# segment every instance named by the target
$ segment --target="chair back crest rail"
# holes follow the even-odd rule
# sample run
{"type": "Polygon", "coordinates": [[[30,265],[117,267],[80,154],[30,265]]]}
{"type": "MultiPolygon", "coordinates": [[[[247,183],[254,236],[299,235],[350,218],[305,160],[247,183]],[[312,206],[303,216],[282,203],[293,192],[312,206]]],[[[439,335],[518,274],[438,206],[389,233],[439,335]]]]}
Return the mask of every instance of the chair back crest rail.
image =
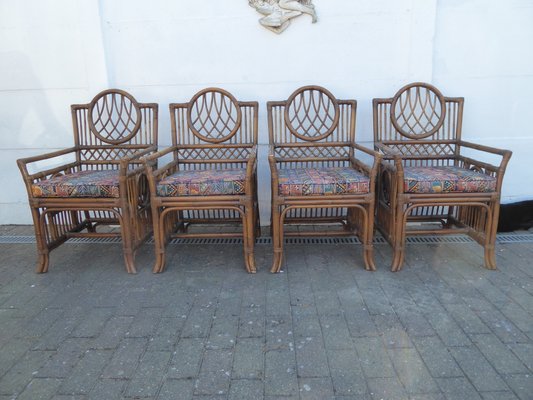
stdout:
{"type": "Polygon", "coordinates": [[[273,148],[273,153],[279,163],[279,168],[288,168],[318,166],[344,166],[350,164],[350,158],[353,154],[351,147],[355,139],[356,107],[356,100],[338,100],[326,89],[316,86],[306,86],[297,90],[285,101],[267,102],[270,143],[273,148]]]}

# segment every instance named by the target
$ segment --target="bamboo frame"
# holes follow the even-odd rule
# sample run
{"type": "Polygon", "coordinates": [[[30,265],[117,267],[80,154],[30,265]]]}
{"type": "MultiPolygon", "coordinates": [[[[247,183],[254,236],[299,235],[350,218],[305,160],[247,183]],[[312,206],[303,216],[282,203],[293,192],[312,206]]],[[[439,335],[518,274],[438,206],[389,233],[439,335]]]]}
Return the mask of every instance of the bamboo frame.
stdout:
{"type": "Polygon", "coordinates": [[[272,199],[271,230],[274,254],[271,272],[276,273],[280,271],[283,259],[284,224],[302,224],[341,223],[342,231],[302,232],[293,232],[286,234],[291,236],[342,235],[357,235],[363,244],[363,254],[365,269],[375,270],[373,251],[373,244],[375,197],[375,186],[381,155],[355,143],[356,100],[338,100],[327,90],[318,86],[306,86],[295,91],[287,101],[271,101],[267,103],[268,115],[270,150],[268,158],[271,171],[271,193],[272,199]],[[337,167],[351,167],[370,177],[370,192],[365,194],[351,194],[284,196],[279,193],[279,170],[283,169],[312,167],[310,166],[337,167]],[[373,158],[373,166],[368,166],[357,157],[361,152],[373,158]]]}
{"type": "Polygon", "coordinates": [[[154,230],[155,251],[156,259],[153,269],[154,273],[164,272],[165,264],[165,247],[171,237],[242,237],[246,271],[256,273],[254,253],[255,238],[260,235],[260,227],[257,194],[257,171],[258,103],[237,101],[229,92],[216,88],[207,88],[197,93],[189,102],[169,105],[172,135],[172,146],[144,159],[148,174],[154,230]],[[157,195],[157,185],[162,179],[179,171],[188,171],[227,168],[242,168],[246,170],[244,194],[228,195],[210,195],[165,197],[157,195]],[[193,233],[188,231],[189,227],[194,224],[212,223],[242,223],[242,233],[193,233]],[[165,157],[172,158],[164,166],[157,168],[157,161],[165,157]]]}
{"type": "Polygon", "coordinates": [[[151,234],[151,217],[149,206],[148,187],[141,158],[156,150],[158,127],[158,105],[153,103],[138,103],[129,93],[116,89],[111,89],[99,93],[89,104],[71,105],[74,140],[74,146],[70,148],[32,157],[16,160],[22,174],[27,190],[36,236],[38,255],[36,273],[47,273],[49,266],[49,253],[73,236],[100,237],[121,236],[125,263],[127,273],[135,273],[135,252],[151,234]],[[85,170],[118,170],[119,178],[119,198],[86,197],[82,198],[64,197],[35,197],[32,192],[32,187],[35,183],[57,176],[85,170]],[[74,156],[75,161],[34,173],[29,172],[29,166],[41,161],[56,159],[67,155],[74,156]],[[120,233],[98,232],[98,228],[103,225],[120,225],[120,233]]]}
{"type": "Polygon", "coordinates": [[[487,269],[496,269],[495,246],[502,184],[505,171],[511,156],[511,151],[475,144],[461,140],[464,99],[460,97],[444,97],[436,87],[425,83],[413,83],[401,88],[393,98],[373,99],[374,148],[383,154],[380,177],[377,210],[377,227],[393,248],[392,271],[401,271],[405,254],[405,240],[407,235],[466,233],[484,247],[484,264],[487,269]],[[405,193],[404,188],[404,168],[414,166],[456,166],[481,172],[496,178],[496,191],[487,193],[405,193]],[[463,147],[500,156],[500,164],[496,166],[462,155],[463,147]],[[438,222],[443,226],[439,229],[408,229],[408,222],[438,222]],[[393,106],[401,103],[399,110],[393,106]]]}

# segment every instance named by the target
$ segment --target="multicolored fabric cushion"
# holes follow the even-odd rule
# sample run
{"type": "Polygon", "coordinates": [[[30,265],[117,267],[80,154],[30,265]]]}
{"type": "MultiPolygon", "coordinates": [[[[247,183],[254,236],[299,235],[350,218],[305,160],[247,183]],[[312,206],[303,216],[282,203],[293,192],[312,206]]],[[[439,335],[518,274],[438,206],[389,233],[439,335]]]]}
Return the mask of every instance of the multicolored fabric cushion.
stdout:
{"type": "Polygon", "coordinates": [[[104,171],[82,171],[56,177],[33,184],[32,189],[33,196],[38,197],[57,197],[66,198],[70,197],[119,198],[119,175],[117,170],[106,170],[104,171]]]}
{"type": "Polygon", "coordinates": [[[283,169],[279,170],[279,185],[278,189],[280,195],[289,196],[324,195],[359,194],[369,193],[370,189],[370,178],[352,168],[340,167],[326,167],[324,168],[305,168],[283,169]]]}
{"type": "Polygon", "coordinates": [[[224,170],[198,170],[180,171],[161,180],[157,186],[157,195],[163,197],[192,196],[241,195],[245,193],[245,187],[246,169],[228,169],[224,170]]]}
{"type": "Polygon", "coordinates": [[[404,169],[404,189],[406,193],[469,193],[492,192],[496,191],[496,178],[482,173],[454,166],[443,166],[441,167],[408,167],[404,169]]]}

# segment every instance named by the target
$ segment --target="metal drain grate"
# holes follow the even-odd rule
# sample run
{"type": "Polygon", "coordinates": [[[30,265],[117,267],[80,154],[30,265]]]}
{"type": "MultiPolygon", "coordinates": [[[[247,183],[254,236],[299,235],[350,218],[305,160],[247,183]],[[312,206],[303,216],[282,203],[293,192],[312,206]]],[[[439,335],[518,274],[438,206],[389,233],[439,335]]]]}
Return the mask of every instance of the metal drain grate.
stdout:
{"type": "MultiPolygon", "coordinates": [[[[290,237],[285,239],[285,243],[296,245],[316,245],[339,244],[360,244],[359,238],[354,237],[290,237]]],[[[461,244],[474,243],[474,240],[467,236],[463,235],[457,235],[433,236],[430,235],[426,236],[415,236],[407,238],[407,244],[439,244],[443,243],[456,244],[461,244]]],[[[171,240],[169,244],[182,245],[238,245],[242,244],[242,239],[238,238],[180,238],[171,240]]],[[[517,243],[533,243],[533,234],[497,234],[497,241],[500,244],[517,243]]],[[[71,238],[66,242],[70,244],[113,244],[122,243],[119,237],[108,238],[83,238],[71,238]]],[[[35,236],[14,236],[0,235],[0,244],[36,244],[35,236]]],[[[270,245],[272,242],[270,237],[261,237],[256,240],[256,244],[270,245]]],[[[374,238],[374,244],[385,244],[386,240],[379,235],[374,238]]],[[[153,243],[153,239],[149,239],[147,243],[153,243]]]]}

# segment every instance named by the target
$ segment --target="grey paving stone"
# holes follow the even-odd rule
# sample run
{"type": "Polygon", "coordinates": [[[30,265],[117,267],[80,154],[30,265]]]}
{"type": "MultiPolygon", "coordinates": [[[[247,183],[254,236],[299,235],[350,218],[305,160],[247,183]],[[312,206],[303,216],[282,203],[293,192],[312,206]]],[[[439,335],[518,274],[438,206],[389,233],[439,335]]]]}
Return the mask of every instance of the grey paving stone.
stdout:
{"type": "Polygon", "coordinates": [[[299,378],[298,381],[299,385],[300,399],[303,400],[335,400],[333,386],[330,378],[299,378]]]}
{"type": "Polygon", "coordinates": [[[239,338],[262,337],[265,335],[265,312],[263,307],[247,307],[242,309],[239,323],[238,336],[239,338]]]}
{"type": "Polygon", "coordinates": [[[256,399],[263,399],[263,382],[260,380],[232,380],[228,399],[231,400],[256,399]]]}
{"type": "Polygon", "coordinates": [[[325,348],[321,336],[313,338],[314,337],[300,338],[296,340],[295,345],[297,368],[298,377],[329,377],[330,373],[325,348]]]}
{"type": "Polygon", "coordinates": [[[293,325],[289,316],[268,316],[266,319],[265,333],[266,341],[266,351],[275,350],[292,349],[294,345],[294,340],[293,325]]]}
{"type": "Polygon", "coordinates": [[[157,393],[162,383],[162,379],[165,374],[172,354],[169,352],[155,351],[157,352],[146,352],[140,361],[139,365],[127,387],[126,392],[126,396],[131,397],[154,397],[157,393]]]}
{"type": "Polygon", "coordinates": [[[107,365],[102,376],[104,378],[112,378],[119,379],[130,378],[133,374],[143,353],[144,353],[147,345],[147,339],[143,338],[126,338],[121,343],[118,348],[113,354],[113,356],[107,365]]]}
{"type": "Polygon", "coordinates": [[[446,346],[467,346],[471,345],[471,341],[454,320],[446,311],[441,312],[440,310],[435,310],[437,312],[426,314],[426,316],[433,328],[439,336],[446,346]]]}
{"type": "Polygon", "coordinates": [[[285,396],[296,395],[298,392],[298,386],[296,374],[296,367],[295,353],[287,350],[281,351],[268,351],[265,355],[265,395],[280,396],[285,396]]]}
{"type": "Polygon", "coordinates": [[[230,386],[231,368],[233,360],[233,355],[231,351],[225,350],[205,350],[199,375],[195,385],[195,394],[200,395],[218,395],[227,394],[230,386]]]}
{"type": "Polygon", "coordinates": [[[21,393],[33,378],[35,373],[45,364],[52,355],[52,352],[48,351],[28,351],[6,372],[0,380],[0,394],[6,394],[8,395],[21,393]]]}
{"type": "Polygon", "coordinates": [[[112,350],[88,350],[71,372],[69,376],[65,379],[59,389],[59,393],[64,394],[88,394],[95,385],[105,366],[108,363],[112,356],[112,350]]]}
{"type": "Polygon", "coordinates": [[[36,317],[31,319],[29,322],[22,326],[16,337],[29,339],[30,340],[34,340],[41,337],[64,313],[63,309],[51,308],[44,308],[36,317]]]}
{"type": "Polygon", "coordinates": [[[71,333],[78,324],[81,317],[82,316],[79,315],[75,316],[65,316],[56,320],[46,332],[35,344],[32,349],[35,350],[57,350],[62,343],[71,333]]]}
{"type": "Polygon", "coordinates": [[[345,312],[345,317],[349,331],[352,337],[360,337],[377,336],[379,333],[376,327],[372,318],[366,309],[362,308],[358,310],[352,310],[345,312]]]}
{"type": "Polygon", "coordinates": [[[413,339],[416,347],[430,373],[434,378],[455,377],[463,377],[464,375],[462,371],[451,354],[441,341],[439,337],[418,337],[413,339]]]}
{"type": "Polygon", "coordinates": [[[485,392],[481,393],[483,400],[516,400],[518,399],[513,392],[485,392]]]}
{"type": "Polygon", "coordinates": [[[414,347],[408,333],[399,320],[394,314],[384,314],[382,315],[374,315],[373,317],[374,323],[387,348],[407,348],[414,347]]]}
{"type": "Polygon", "coordinates": [[[0,355],[0,377],[6,373],[30,348],[33,342],[29,340],[25,339],[13,339],[1,348],[0,355]]]}
{"type": "Polygon", "coordinates": [[[113,314],[115,310],[111,308],[96,308],[91,310],[90,310],[89,314],[84,316],[81,322],[74,330],[71,334],[72,337],[85,337],[83,338],[95,337],[101,332],[104,326],[107,321],[113,314]]]}
{"type": "Polygon", "coordinates": [[[91,340],[91,348],[96,349],[116,349],[120,342],[126,334],[134,318],[130,316],[113,316],[107,321],[99,335],[91,340]]]}
{"type": "Polygon", "coordinates": [[[290,296],[289,292],[287,288],[283,288],[283,290],[268,290],[267,288],[265,310],[267,316],[276,315],[274,316],[286,315],[284,316],[290,315],[291,311],[291,305],[290,296]]]}
{"type": "Polygon", "coordinates": [[[448,400],[466,400],[464,399],[473,400],[482,400],[480,395],[468,380],[467,378],[436,378],[437,383],[448,400]]]}
{"type": "Polygon", "coordinates": [[[262,338],[240,338],[235,347],[233,365],[232,378],[241,379],[262,379],[264,375],[264,359],[265,345],[262,338]]]}
{"type": "Polygon", "coordinates": [[[358,397],[364,397],[367,393],[367,387],[363,372],[359,360],[359,356],[355,350],[329,350],[327,353],[329,366],[334,389],[336,395],[352,395],[358,397]]]}
{"type": "Polygon", "coordinates": [[[174,379],[181,379],[197,377],[199,372],[201,362],[203,355],[205,343],[205,339],[195,338],[182,338],[178,343],[174,352],[168,371],[168,377],[174,379]]]}
{"type": "Polygon", "coordinates": [[[525,375],[509,375],[505,377],[505,380],[509,386],[518,397],[522,400],[531,400],[533,391],[533,375],[529,374],[525,375]]]}
{"type": "Polygon", "coordinates": [[[473,341],[489,362],[500,374],[527,374],[528,370],[520,360],[515,356],[510,348],[505,345],[493,334],[481,334],[472,336],[473,341]]]}
{"type": "Polygon", "coordinates": [[[114,399],[120,398],[125,386],[125,381],[117,379],[99,379],[86,398],[89,400],[114,399]]]}
{"type": "Polygon", "coordinates": [[[491,333],[491,331],[471,309],[467,305],[463,304],[446,304],[445,307],[450,314],[463,330],[464,332],[469,334],[484,333],[491,333]]]}
{"type": "Polygon", "coordinates": [[[372,378],[368,379],[368,383],[371,395],[374,400],[407,400],[408,396],[401,384],[396,377],[391,378],[372,378]]]}
{"type": "Polygon", "coordinates": [[[45,400],[49,399],[54,395],[61,384],[63,380],[52,378],[37,378],[32,380],[19,396],[17,396],[17,400],[45,400]]]}
{"type": "Polygon", "coordinates": [[[411,395],[409,396],[409,400],[446,400],[446,398],[444,394],[440,393],[429,393],[427,394],[417,394],[411,395]]]}
{"type": "Polygon", "coordinates": [[[438,392],[439,390],[437,385],[434,381],[419,355],[415,349],[403,348],[405,349],[391,349],[388,351],[398,376],[404,387],[409,394],[438,392]]]}
{"type": "Polygon", "coordinates": [[[490,365],[477,348],[473,347],[464,347],[460,348],[451,348],[450,351],[466,375],[478,391],[504,391],[509,390],[507,386],[491,365],[490,365]]]}
{"type": "Polygon", "coordinates": [[[187,318],[181,334],[182,338],[207,338],[209,334],[213,320],[215,309],[214,307],[206,307],[194,306],[191,310],[187,318]]]}
{"type": "Polygon", "coordinates": [[[509,344],[509,346],[513,351],[516,356],[520,359],[529,370],[533,372],[533,343],[516,343],[514,344],[509,344]]]}
{"type": "Polygon", "coordinates": [[[315,291],[314,296],[315,304],[319,315],[341,315],[343,311],[339,299],[338,299],[336,291],[315,291]]]}
{"type": "Polygon", "coordinates": [[[136,338],[147,337],[151,337],[154,333],[158,326],[160,320],[161,320],[164,309],[162,308],[142,308],[135,317],[126,334],[127,337],[136,338]]]}
{"type": "Polygon", "coordinates": [[[355,338],[353,339],[360,361],[361,365],[366,377],[373,378],[386,378],[395,377],[396,375],[394,371],[392,363],[380,338],[368,337],[370,338],[355,338]]]}
{"type": "Polygon", "coordinates": [[[344,316],[336,316],[322,315],[320,319],[323,337],[326,349],[353,349],[353,343],[344,316]]]}
{"type": "Polygon", "coordinates": [[[531,340],[521,331],[507,318],[500,312],[496,310],[487,311],[483,310],[477,313],[480,318],[503,343],[527,343],[531,340]]]}
{"type": "Polygon", "coordinates": [[[75,366],[85,354],[85,352],[89,347],[90,339],[82,338],[72,338],[64,341],[60,346],[57,351],[40,369],[35,375],[36,377],[55,378],[63,378],[67,377],[75,366]]]}
{"type": "Polygon", "coordinates": [[[319,318],[317,314],[307,314],[297,314],[293,315],[293,320],[294,334],[296,338],[307,337],[318,337],[322,335],[322,331],[319,318]]]}
{"type": "Polygon", "coordinates": [[[371,288],[360,288],[360,292],[362,296],[365,303],[367,309],[371,315],[393,314],[394,312],[389,300],[381,288],[375,286],[371,288]]]}
{"type": "Polygon", "coordinates": [[[239,316],[226,316],[224,317],[215,317],[210,333],[207,343],[207,347],[211,349],[232,349],[235,345],[237,338],[237,334],[239,327],[239,316]]]}
{"type": "Polygon", "coordinates": [[[177,380],[173,379],[167,379],[164,383],[159,393],[158,400],[190,400],[193,398],[194,384],[194,380],[188,379],[181,379],[177,380]]]}

